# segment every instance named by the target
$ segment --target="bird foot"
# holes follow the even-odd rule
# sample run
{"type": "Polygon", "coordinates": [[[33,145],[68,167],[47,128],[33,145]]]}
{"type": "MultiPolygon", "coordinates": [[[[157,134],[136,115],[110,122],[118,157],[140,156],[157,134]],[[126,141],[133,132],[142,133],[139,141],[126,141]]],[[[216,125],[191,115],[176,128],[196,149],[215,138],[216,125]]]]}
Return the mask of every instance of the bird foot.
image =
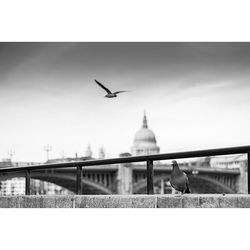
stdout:
{"type": "Polygon", "coordinates": [[[175,194],[175,197],[182,197],[184,195],[180,193],[179,194],[175,194]]]}

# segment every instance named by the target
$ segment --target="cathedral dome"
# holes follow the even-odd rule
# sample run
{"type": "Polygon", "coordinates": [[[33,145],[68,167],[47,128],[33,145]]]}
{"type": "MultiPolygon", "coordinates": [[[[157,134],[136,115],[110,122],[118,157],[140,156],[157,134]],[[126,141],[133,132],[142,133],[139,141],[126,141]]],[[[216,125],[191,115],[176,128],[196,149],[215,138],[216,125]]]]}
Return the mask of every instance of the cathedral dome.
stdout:
{"type": "Polygon", "coordinates": [[[150,129],[142,127],[144,128],[139,129],[135,135],[134,139],[134,143],[144,143],[142,142],[149,143],[154,143],[154,144],[156,143],[156,139],[154,134],[150,129]]]}
{"type": "Polygon", "coordinates": [[[146,115],[144,113],[143,124],[143,125],[141,129],[136,132],[134,139],[134,144],[132,148],[132,154],[135,155],[139,155],[150,154],[159,153],[159,147],[157,147],[156,142],[155,133],[154,135],[153,131],[148,128],[146,115]]]}

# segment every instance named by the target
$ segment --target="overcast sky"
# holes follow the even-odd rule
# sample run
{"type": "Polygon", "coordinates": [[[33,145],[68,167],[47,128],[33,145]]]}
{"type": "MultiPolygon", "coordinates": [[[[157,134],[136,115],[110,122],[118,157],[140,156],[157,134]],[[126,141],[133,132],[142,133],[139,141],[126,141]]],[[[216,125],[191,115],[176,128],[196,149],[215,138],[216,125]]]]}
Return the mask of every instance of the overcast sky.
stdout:
{"type": "Polygon", "coordinates": [[[154,131],[161,153],[177,151],[246,145],[250,145],[250,43],[0,43],[0,113],[1,117],[0,136],[0,159],[8,157],[8,150],[15,149],[14,161],[46,161],[46,155],[42,147],[49,143],[52,147],[51,158],[61,157],[63,151],[70,158],[77,152],[79,156],[84,156],[88,143],[92,147],[94,157],[98,156],[99,147],[103,146],[109,157],[115,157],[122,152],[129,152],[136,132],[142,125],[143,111],[146,110],[149,128],[154,131]],[[120,94],[118,98],[104,99],[105,91],[95,84],[94,79],[97,79],[112,90],[132,90],[129,92],[120,94]]]}

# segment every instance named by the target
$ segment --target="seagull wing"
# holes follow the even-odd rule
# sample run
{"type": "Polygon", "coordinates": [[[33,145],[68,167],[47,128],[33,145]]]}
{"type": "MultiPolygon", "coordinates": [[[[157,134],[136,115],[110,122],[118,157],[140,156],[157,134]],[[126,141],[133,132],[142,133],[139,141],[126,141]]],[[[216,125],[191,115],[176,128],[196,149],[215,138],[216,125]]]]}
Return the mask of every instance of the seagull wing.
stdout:
{"type": "Polygon", "coordinates": [[[102,84],[96,80],[94,81],[109,94],[113,93],[112,92],[102,84]]]}
{"type": "Polygon", "coordinates": [[[117,91],[113,93],[116,94],[117,94],[125,92],[130,92],[128,91],[117,91]]]}

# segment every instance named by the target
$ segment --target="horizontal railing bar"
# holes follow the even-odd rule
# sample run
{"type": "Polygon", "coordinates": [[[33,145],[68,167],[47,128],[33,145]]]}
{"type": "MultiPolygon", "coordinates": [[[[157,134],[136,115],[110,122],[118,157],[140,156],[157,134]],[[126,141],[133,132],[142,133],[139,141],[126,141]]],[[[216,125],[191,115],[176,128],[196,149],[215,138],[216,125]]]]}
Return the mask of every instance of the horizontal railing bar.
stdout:
{"type": "Polygon", "coordinates": [[[186,158],[202,157],[211,156],[223,155],[240,154],[248,153],[250,150],[250,146],[242,146],[240,147],[221,148],[215,149],[211,149],[191,151],[179,152],[170,153],[162,154],[149,155],[139,156],[124,157],[107,159],[97,160],[80,161],[63,163],[58,163],[44,164],[29,166],[20,167],[0,168],[0,172],[13,172],[25,170],[29,169],[31,170],[50,169],[57,168],[74,167],[81,166],[83,167],[100,165],[117,164],[137,162],[145,162],[149,160],[153,161],[166,160],[186,158]]]}

